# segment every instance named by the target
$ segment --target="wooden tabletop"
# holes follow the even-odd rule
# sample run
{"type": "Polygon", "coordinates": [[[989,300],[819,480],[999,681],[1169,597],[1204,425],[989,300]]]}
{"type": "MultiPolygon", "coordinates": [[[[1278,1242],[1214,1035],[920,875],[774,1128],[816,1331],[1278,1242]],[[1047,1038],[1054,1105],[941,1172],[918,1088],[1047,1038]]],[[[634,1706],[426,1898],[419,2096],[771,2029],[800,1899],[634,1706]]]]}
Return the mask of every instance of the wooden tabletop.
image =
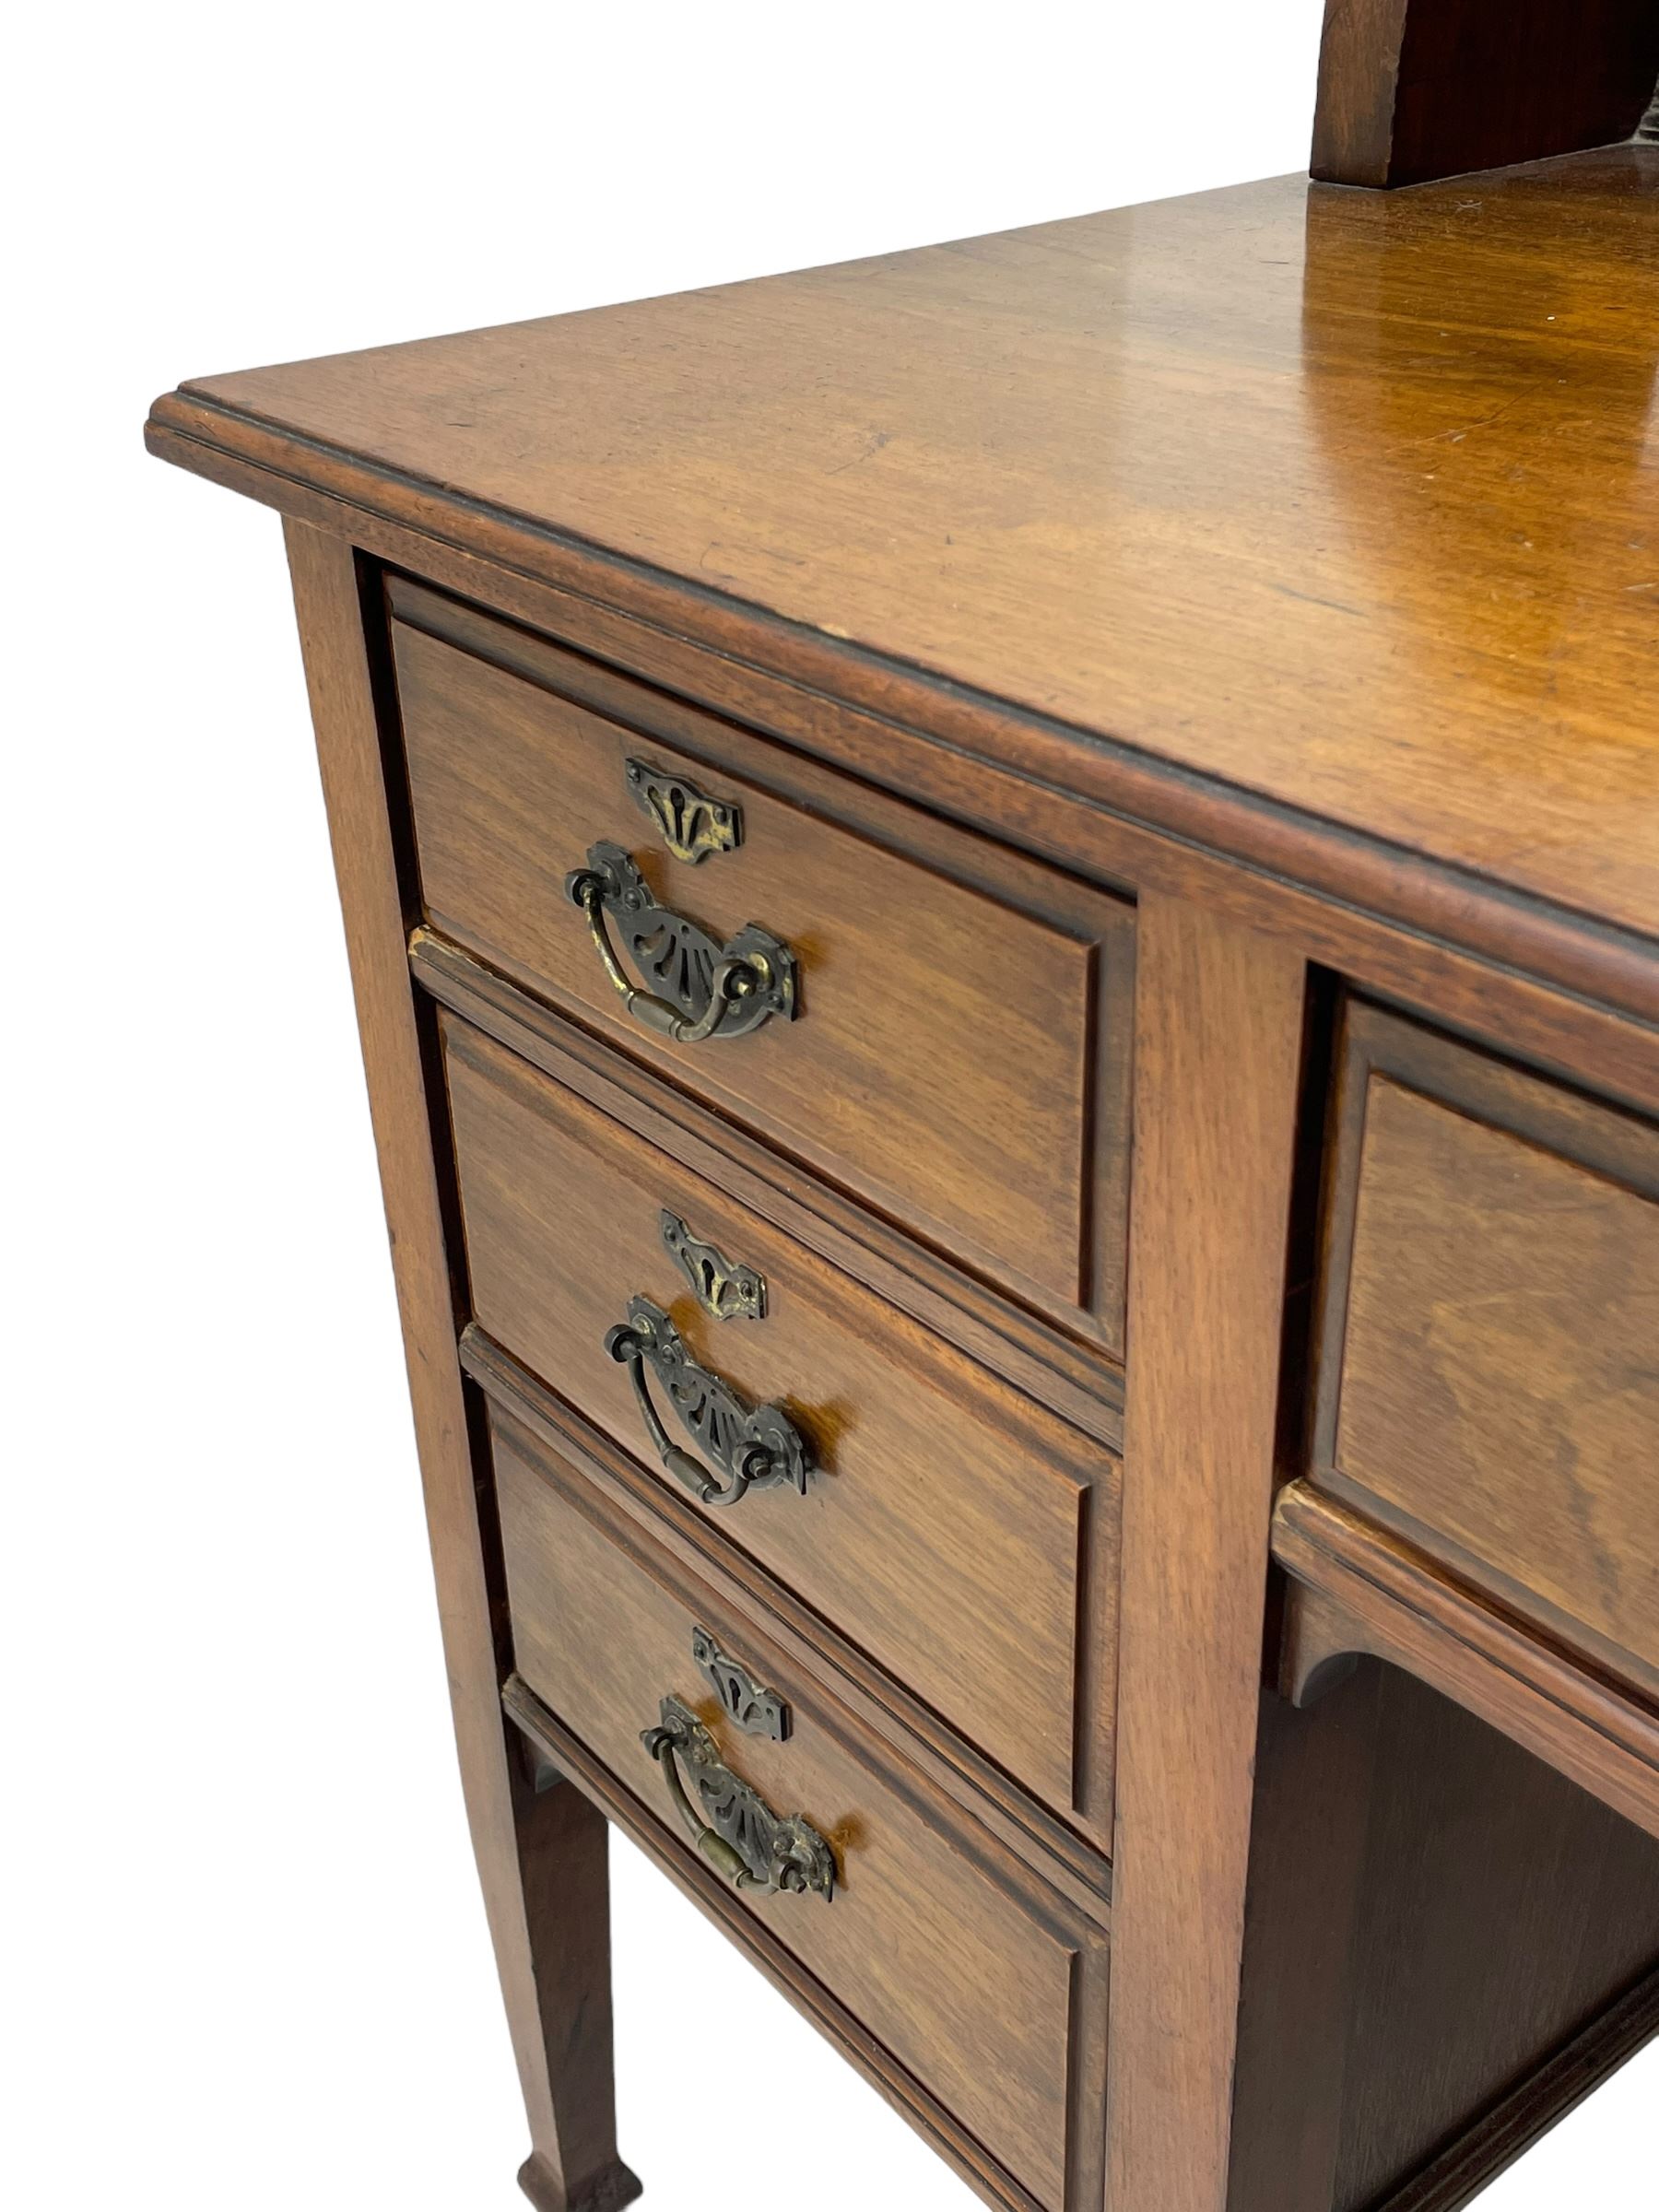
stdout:
{"type": "Polygon", "coordinates": [[[245,425],[294,441],[282,468],[383,508],[406,486],[441,493],[456,543],[480,529],[574,538],[1071,727],[1081,747],[1101,737],[1650,939],[1659,931],[1659,147],[1630,147],[1387,194],[1284,179],[786,276],[200,382],[157,404],[156,429],[234,449],[245,425]]]}

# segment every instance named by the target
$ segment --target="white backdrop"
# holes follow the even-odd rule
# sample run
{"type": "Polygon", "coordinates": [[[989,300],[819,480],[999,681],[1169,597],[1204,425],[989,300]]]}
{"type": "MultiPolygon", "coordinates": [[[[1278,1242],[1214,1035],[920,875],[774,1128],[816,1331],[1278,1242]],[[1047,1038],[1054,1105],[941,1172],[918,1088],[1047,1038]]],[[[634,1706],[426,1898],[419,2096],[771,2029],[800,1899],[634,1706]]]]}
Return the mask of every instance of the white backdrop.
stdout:
{"type": "MultiPolygon", "coordinates": [[[[8,668],[0,893],[7,911],[6,1537],[0,1558],[6,1722],[0,2194],[25,2212],[76,2206],[509,2212],[525,2136],[461,1817],[362,1083],[276,518],[143,457],[146,404],[182,377],[712,282],[1301,168],[1308,136],[1320,0],[1096,6],[568,6],[480,0],[453,11],[292,0],[274,11],[31,10],[8,36],[8,668]]],[[[969,2194],[629,1847],[616,1851],[621,2139],[660,2212],[724,2212],[733,2194],[965,2212],[969,2194]],[[735,2172],[697,2053],[701,2030],[750,2033],[764,2063],[733,2122],[735,2172]]],[[[1485,2200],[1497,2212],[1651,2206],[1654,2052],[1485,2200]]]]}

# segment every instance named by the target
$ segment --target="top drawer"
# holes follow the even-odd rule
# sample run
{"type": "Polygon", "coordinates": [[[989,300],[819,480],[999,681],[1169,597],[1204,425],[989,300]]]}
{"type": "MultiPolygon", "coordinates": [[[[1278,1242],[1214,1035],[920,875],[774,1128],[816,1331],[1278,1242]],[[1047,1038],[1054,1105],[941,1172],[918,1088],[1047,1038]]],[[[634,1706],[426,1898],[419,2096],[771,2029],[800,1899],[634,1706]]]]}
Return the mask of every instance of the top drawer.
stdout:
{"type": "Polygon", "coordinates": [[[1064,1326],[1121,1354],[1134,912],[1128,903],[419,587],[395,584],[392,631],[425,908],[432,925],[671,1076],[674,1080],[1064,1326]],[[709,940],[718,947],[753,924],[787,947],[796,968],[795,1014],[685,1043],[641,1028],[614,986],[565,880],[602,843],[625,855],[657,908],[639,932],[614,906],[605,920],[622,967],[656,995],[707,994],[709,940]],[[645,803],[658,778],[675,787],[655,812],[645,803]],[[715,850],[677,858],[701,829],[715,850]],[[720,810],[697,810],[688,785],[720,810]]]}
{"type": "Polygon", "coordinates": [[[1313,1477],[1563,1641],[1649,1691],[1659,1689],[1659,1132],[1650,1124],[1370,1006],[1354,1005],[1345,1019],[1326,1251],[1313,1477]]]}

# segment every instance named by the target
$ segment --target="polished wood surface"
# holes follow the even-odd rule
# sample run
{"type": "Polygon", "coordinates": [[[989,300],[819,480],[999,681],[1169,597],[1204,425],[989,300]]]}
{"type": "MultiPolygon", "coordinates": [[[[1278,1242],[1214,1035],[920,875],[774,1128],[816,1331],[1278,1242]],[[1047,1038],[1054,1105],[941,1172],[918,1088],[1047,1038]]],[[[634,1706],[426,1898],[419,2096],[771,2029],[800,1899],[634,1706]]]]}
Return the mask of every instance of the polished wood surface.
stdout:
{"type": "MultiPolygon", "coordinates": [[[[688,593],[682,582],[548,535],[515,550],[504,524],[472,518],[502,555],[499,560],[293,478],[274,432],[245,430],[259,460],[204,443],[153,418],[146,434],[157,454],[357,546],[386,571],[410,571],[582,653],[594,694],[632,700],[646,679],[657,702],[674,693],[970,826],[1090,877],[1192,900],[1260,931],[1288,936],[1312,958],[1367,989],[1435,1009],[1459,1027],[1659,1110],[1659,986],[1642,944],[1562,909],[1494,895],[1477,878],[1354,831],[1334,837],[1321,818],[1262,804],[1216,780],[1172,772],[1152,754],[1100,740],[1080,747],[1071,730],[767,616],[740,601],[688,593]]],[[[431,501],[410,501],[436,527],[431,501]]]]}
{"type": "MultiPolygon", "coordinates": [[[[827,1688],[797,1673],[757,1629],[721,1617],[713,1593],[680,1582],[635,1533],[602,1520],[596,1499],[498,1414],[493,1436],[517,1666],[523,1679],[654,1817],[683,1839],[660,1772],[641,1744],[666,1693],[679,1696],[714,1733],[724,1759],[781,1814],[803,1813],[831,1842],[841,1877],[835,1898],[747,1894],[739,1900],[925,2084],[1047,2212],[1085,2212],[1066,2180],[1074,2160],[1088,2162],[1066,2121],[1071,2080],[1076,1936],[1057,1925],[1053,1901],[1000,1881],[983,1844],[877,1747],[860,1741],[827,1688]],[[791,1704],[791,1733],[779,1744],[733,1726],[691,1657],[692,1630],[700,1625],[791,1704]]],[[[741,2021],[724,2018],[710,2033],[709,2065],[741,2041],[741,2021]]],[[[1099,2083],[1079,2106],[1079,2125],[1094,2132],[1096,2188],[1101,2104],[1099,2083]]]]}
{"type": "Polygon", "coordinates": [[[704,759],[588,711],[547,687],[582,681],[571,658],[426,594],[395,589],[393,640],[425,905],[432,925],[573,1011],[688,1089],[797,1153],[970,1265],[1121,1350],[1133,915],[1126,903],[989,847],[836,778],[818,776],[705,717],[686,733],[704,759]],[[788,944],[800,964],[800,1015],[742,1038],[688,1047],[653,1037],[627,1015],[562,885],[599,839],[627,850],[661,901],[724,938],[755,921],[788,944]],[[718,790],[744,810],[738,849],[692,865],[674,858],[632,801],[624,770],[634,756],[718,790]],[[411,624],[417,619],[467,645],[465,652],[411,624]]]}
{"type": "Polygon", "coordinates": [[[1395,187],[1630,140],[1651,100],[1659,73],[1659,14],[1647,0],[1327,0],[1311,167],[1316,178],[1351,185],[1395,187]]]}
{"type": "Polygon", "coordinates": [[[1403,2188],[1390,2195],[1382,2212],[1456,2212],[1512,2165],[1659,2034],[1659,1974],[1647,1976],[1488,2107],[1476,2126],[1439,2150],[1403,2188]]]}
{"type": "MultiPolygon", "coordinates": [[[[865,2025],[772,1935],[771,1926],[678,1841],[684,1830],[671,1830],[582,1745],[519,1677],[513,1676],[503,1689],[503,1708],[540,1757],[555,1764],[724,1936],[983,2201],[994,2207],[1030,2212],[1035,2202],[984,2145],[962,2126],[924,2083],[902,2067],[865,2025]]],[[[1106,1947],[1093,1929],[1078,1932],[1078,2000],[1075,2013],[1074,2064],[1079,2084],[1098,2083],[1103,2077],[1106,2031],[1106,1947]]],[[[1074,2134],[1075,2203],[1088,2206],[1100,2203],[1100,2145],[1091,2132],[1074,2134]]],[[[1006,1870],[1018,1885],[1018,1865],[1006,1870]]]]}
{"type": "Polygon", "coordinates": [[[1370,1006],[1353,1006],[1345,1023],[1326,1252],[1313,1478],[1553,1631],[1659,1693],[1659,1128],[1370,1006]]]}
{"type": "MultiPolygon", "coordinates": [[[[534,2137],[523,2183],[541,2212],[607,2212],[637,2186],[615,2156],[603,1819],[618,1822],[996,2207],[1063,2212],[1451,2212],[1659,2024],[1659,1559],[1653,1538],[1659,1097],[1659,607],[1653,429],[1659,365],[1659,147],[1623,147],[1387,194],[1284,180],[836,268],[191,385],[156,404],[151,446],[285,512],[364,1033],[469,1807],[534,2137]],[[699,922],[777,930],[801,955],[802,1019],[700,1051],[658,1043],[620,1015],[562,879],[604,838],[699,922]],[[734,1893],[691,1849],[638,1738],[670,1689],[712,1711],[688,1648],[700,1622],[796,1705],[787,1743],[720,1733],[736,1770],[832,1831],[847,1877],[835,1905],[734,1893]],[[716,1514],[661,1468],[604,1335],[637,1291],[669,1306],[699,1359],[806,1429],[822,1464],[803,1498],[764,1491],[716,1514]],[[635,753],[742,801],[747,838],[700,869],[671,862],[622,782],[635,753]],[[664,1206],[770,1282],[764,1324],[715,1322],[688,1299],[658,1235],[664,1206]]],[[[1320,126],[1388,174],[1584,113],[1636,67],[1619,0],[1591,0],[1550,82],[1559,16],[1525,0],[1524,36],[1473,83],[1495,16],[1477,0],[1366,0],[1332,15],[1320,126]]]]}
{"type": "Polygon", "coordinates": [[[180,459],[229,450],[538,574],[572,540],[684,581],[675,601],[688,627],[733,599],[1263,798],[1651,937],[1659,933],[1659,805],[1649,676],[1659,596],[1652,553],[1651,402],[1659,351],[1659,259],[1651,252],[1659,150],[1632,147],[1383,198],[1283,180],[828,270],[193,384],[153,418],[180,459]]]}
{"type": "MultiPolygon", "coordinates": [[[[703,1509],[717,1534],[758,1561],[1018,1780],[1107,1843],[1112,1810],[1112,1718],[1115,1699],[1118,1463],[703,1181],[674,1168],[582,1101],[459,1024],[445,1021],[446,1062],[474,1313],[482,1327],[661,1477],[626,1370],[605,1351],[605,1336],[640,1293],[667,1311],[695,1358],[735,1386],[751,1404],[782,1403],[810,1441],[818,1466],[804,1498],[788,1487],[755,1491],[732,1507],[703,1509]],[[715,1321],[700,1310],[661,1241],[663,1207],[766,1279],[769,1311],[761,1323],[715,1321]]],[[[685,1439],[657,1386],[660,1409],[677,1442],[685,1439]]]]}
{"type": "Polygon", "coordinates": [[[1122,1447],[1122,1369],[1081,1340],[1048,1326],[1022,1303],[965,1273],[889,1221],[810,1175],[793,1160],[677,1089],[668,1089],[646,1068],[447,939],[422,926],[410,935],[410,967],[418,983],[440,1003],[643,1139],[656,1153],[720,1185],[750,1208],[940,1335],[1119,1454],[1122,1447]]]}
{"type": "Polygon", "coordinates": [[[1520,1747],[1401,1672],[1366,1664],[1303,1714],[1265,1693],[1259,1730],[1227,2203],[1243,2212],[1453,2212],[1638,2047],[1659,2018],[1659,1848],[1520,1747]]]}
{"type": "Polygon", "coordinates": [[[1111,1903],[1112,1867],[1096,1846],[947,1727],[935,1712],[721,1535],[712,1520],[678,1484],[670,1487],[474,1324],[461,1337],[461,1363],[482,1394],[561,1465],[572,1470],[622,1517],[634,1521],[682,1571],[727,1592],[729,1608],[742,1611],[803,1668],[833,1674],[837,1695],[868,1732],[889,1745],[971,1819],[1031,1866],[1086,1916],[1099,1920],[1111,1903]]]}
{"type": "Polygon", "coordinates": [[[1490,2133],[1494,2107],[1540,2131],[1575,2100],[1560,2065],[1594,2023],[1594,2069],[1604,2073],[1630,2052],[1623,2001],[1643,1987],[1650,2027],[1659,1963],[1659,1852],[1653,1841],[1484,1724],[1404,1675],[1385,1675],[1378,1714],[1366,1855],[1351,1939],[1351,1998],[1345,2023],[1345,2098],[1331,2212],[1449,2212],[1481,2184],[1520,2147],[1490,2133]]]}
{"type": "Polygon", "coordinates": [[[1317,1702],[1351,1670],[1357,1655],[1371,1655],[1410,1672],[1488,1721],[1651,1834],[1659,1839],[1659,1708],[1627,1680],[1601,1672],[1503,1610],[1399,1537],[1300,1481],[1286,1486],[1274,1512],[1274,1554],[1291,1578],[1279,1656],[1279,1679],[1286,1695],[1303,1705],[1317,1702]]]}
{"type": "Polygon", "coordinates": [[[455,1353],[456,1306],[419,1026],[404,953],[408,916],[382,762],[379,710],[358,564],[348,545],[290,523],[287,543],[338,882],[401,1316],[464,1793],[534,2147],[524,2177],[546,2212],[611,2212],[638,2194],[638,2183],[617,2157],[612,2073],[606,1835],[593,1809],[541,1803],[509,1751],[498,1699],[505,1657],[498,1644],[492,1524],[481,1521],[471,1437],[455,1353]]]}
{"type": "Polygon", "coordinates": [[[1227,2201],[1277,1394],[1277,1369],[1304,1019],[1304,965],[1284,946],[1236,929],[1200,909],[1156,898],[1141,905],[1135,1037],[1135,1171],[1125,1445],[1109,2171],[1112,2204],[1176,2212],[1224,2212],[1227,2201]]]}
{"type": "Polygon", "coordinates": [[[1363,1916],[1409,1905],[1371,1870],[1370,1842],[1379,1780],[1377,1748],[1385,1684],[1375,1668],[1346,1679],[1314,1715],[1302,1715],[1268,1691],[1261,1695],[1255,1748],[1236,2048],[1230,2073],[1226,2201],[1230,2212],[1331,2212],[1335,2201],[1343,2128],[1352,2086],[1344,2024],[1355,2018],[1361,2000],[1352,1975],[1355,1933],[1363,1916]]]}

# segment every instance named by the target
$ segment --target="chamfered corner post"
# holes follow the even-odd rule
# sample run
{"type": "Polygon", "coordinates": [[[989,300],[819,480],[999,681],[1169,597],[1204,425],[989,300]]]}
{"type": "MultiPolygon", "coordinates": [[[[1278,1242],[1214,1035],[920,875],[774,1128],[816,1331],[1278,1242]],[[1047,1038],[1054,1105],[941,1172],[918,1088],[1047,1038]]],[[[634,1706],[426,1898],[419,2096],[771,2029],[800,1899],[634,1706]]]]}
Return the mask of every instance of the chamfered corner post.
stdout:
{"type": "Polygon", "coordinates": [[[1298,949],[1185,900],[1151,893],[1140,901],[1135,1048],[1134,1180],[1130,1249],[1117,1789],[1114,1842],[1107,2202],[1124,2212],[1228,2212],[1256,1769],[1287,1255],[1305,1025],[1306,962],[1298,949]]]}
{"type": "Polygon", "coordinates": [[[573,1784],[529,1767],[508,1730],[500,1701],[502,1657],[494,1625],[492,1536],[480,1519],[474,1441],[456,1352],[458,1318],[434,1145],[434,1120],[406,949],[408,924],[369,629],[377,618],[349,541],[289,518],[284,527],[359,1027],[401,1318],[464,1794],[533,2142],[519,2181],[540,2212],[616,2212],[640,2187],[616,2153],[611,2017],[607,1823],[573,1784]]]}

